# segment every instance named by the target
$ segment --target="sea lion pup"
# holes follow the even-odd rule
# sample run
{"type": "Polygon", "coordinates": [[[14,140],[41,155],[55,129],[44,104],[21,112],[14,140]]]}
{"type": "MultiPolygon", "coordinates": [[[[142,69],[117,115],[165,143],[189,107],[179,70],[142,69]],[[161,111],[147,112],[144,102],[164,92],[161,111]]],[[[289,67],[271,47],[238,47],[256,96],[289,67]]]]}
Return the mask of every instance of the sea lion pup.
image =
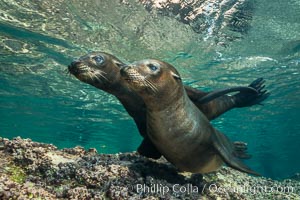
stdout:
{"type": "Polygon", "coordinates": [[[182,83],[181,77],[175,68],[169,64],[158,60],[149,59],[136,62],[122,68],[120,73],[124,80],[126,80],[130,88],[137,93],[143,100],[146,106],[147,130],[147,135],[153,143],[166,159],[180,170],[195,173],[206,173],[218,170],[224,162],[231,167],[240,171],[256,175],[259,175],[242,163],[236,156],[233,143],[223,134],[217,130],[213,128],[206,116],[200,111],[190,99],[187,94],[182,83]]]}
{"type": "MultiPolygon", "coordinates": [[[[134,119],[140,133],[144,138],[137,151],[142,155],[151,158],[159,158],[161,154],[156,149],[146,135],[146,114],[144,102],[139,96],[129,89],[120,75],[120,67],[124,66],[125,64],[113,55],[103,52],[92,52],[72,62],[68,67],[69,72],[81,81],[89,84],[113,95],[117,97],[131,117],[134,119]]],[[[250,90],[241,92],[231,96],[224,95],[215,99],[205,98],[202,104],[201,99],[211,93],[204,92],[200,90],[197,90],[188,86],[185,86],[188,95],[202,112],[211,120],[217,117],[223,113],[235,107],[242,107],[249,106],[260,103],[268,96],[265,90],[263,90],[264,86],[264,79],[258,79],[248,86],[259,92],[257,93],[250,90]]]]}

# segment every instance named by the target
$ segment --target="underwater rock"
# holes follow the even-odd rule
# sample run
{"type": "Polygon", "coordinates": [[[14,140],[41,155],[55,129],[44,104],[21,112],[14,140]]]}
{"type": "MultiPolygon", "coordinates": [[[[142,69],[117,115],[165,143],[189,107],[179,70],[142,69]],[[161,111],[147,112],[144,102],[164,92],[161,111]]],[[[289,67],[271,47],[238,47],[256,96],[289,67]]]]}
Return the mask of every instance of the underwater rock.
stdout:
{"type": "Polygon", "coordinates": [[[189,173],[180,173],[163,158],[157,161],[145,158],[140,156],[136,153],[102,154],[98,154],[94,151],[87,151],[79,147],[59,150],[54,145],[34,142],[29,139],[22,139],[19,137],[11,140],[0,138],[0,190],[0,199],[92,199],[157,199],[161,198],[172,199],[197,199],[201,198],[208,199],[299,199],[300,185],[299,181],[289,179],[281,181],[277,181],[260,177],[253,177],[248,175],[226,167],[221,168],[218,172],[202,175],[192,175],[189,173]]]}

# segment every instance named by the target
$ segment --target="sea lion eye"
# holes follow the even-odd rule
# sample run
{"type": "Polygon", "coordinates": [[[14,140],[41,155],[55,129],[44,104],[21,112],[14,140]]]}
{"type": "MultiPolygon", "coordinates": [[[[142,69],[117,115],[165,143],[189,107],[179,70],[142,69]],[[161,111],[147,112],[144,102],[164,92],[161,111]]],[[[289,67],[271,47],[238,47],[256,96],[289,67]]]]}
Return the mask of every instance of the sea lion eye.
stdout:
{"type": "Polygon", "coordinates": [[[148,66],[152,71],[156,71],[158,68],[158,67],[152,64],[149,64],[148,66]]]}
{"type": "Polygon", "coordinates": [[[102,56],[95,56],[91,58],[98,64],[102,64],[104,61],[104,57],[102,56]]]}

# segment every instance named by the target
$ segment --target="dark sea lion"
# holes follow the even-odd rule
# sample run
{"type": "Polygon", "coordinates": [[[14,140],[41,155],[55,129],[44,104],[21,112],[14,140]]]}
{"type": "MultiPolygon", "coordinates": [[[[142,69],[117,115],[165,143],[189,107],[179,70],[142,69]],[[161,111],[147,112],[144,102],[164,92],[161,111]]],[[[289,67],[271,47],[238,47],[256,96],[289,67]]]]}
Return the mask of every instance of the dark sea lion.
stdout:
{"type": "MultiPolygon", "coordinates": [[[[144,139],[138,149],[139,153],[147,157],[155,158],[159,158],[160,154],[153,145],[151,141],[147,138],[146,131],[146,114],[144,102],[138,95],[131,91],[125,83],[123,79],[120,78],[120,67],[126,65],[113,55],[103,52],[92,52],[72,62],[68,67],[69,72],[81,81],[107,92],[117,97],[131,117],[134,119],[140,133],[144,138],[144,139]]],[[[261,90],[263,87],[263,79],[257,79],[257,81],[249,85],[249,87],[255,89],[259,93],[251,91],[248,87],[244,87],[249,91],[243,91],[232,96],[225,95],[219,91],[214,93],[213,97],[205,98],[209,93],[198,90],[188,86],[185,86],[188,95],[196,105],[210,120],[235,107],[241,107],[250,106],[261,102],[268,96],[266,92],[261,90]],[[200,101],[204,98],[203,102],[200,101]]]]}
{"type": "Polygon", "coordinates": [[[223,134],[212,127],[208,119],[195,105],[190,99],[187,94],[182,83],[181,77],[175,68],[169,64],[158,60],[149,59],[136,62],[122,68],[120,72],[124,80],[126,80],[130,88],[140,95],[146,105],[147,125],[147,135],[163,156],[180,170],[195,173],[206,173],[218,170],[224,162],[231,167],[240,171],[256,175],[259,175],[242,163],[236,156],[234,144],[223,134]]]}

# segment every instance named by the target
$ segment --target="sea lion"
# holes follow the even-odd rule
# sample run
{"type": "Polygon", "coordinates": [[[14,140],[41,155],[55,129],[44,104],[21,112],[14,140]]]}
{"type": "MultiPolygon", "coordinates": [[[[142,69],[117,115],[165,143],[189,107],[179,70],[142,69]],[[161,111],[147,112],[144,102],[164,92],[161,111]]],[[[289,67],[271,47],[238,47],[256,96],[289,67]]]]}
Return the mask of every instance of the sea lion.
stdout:
{"type": "Polygon", "coordinates": [[[166,159],[180,170],[195,173],[208,173],[217,170],[224,162],[231,167],[240,171],[256,175],[259,175],[242,163],[236,156],[234,145],[224,134],[213,128],[206,116],[200,111],[190,99],[182,83],[181,77],[175,68],[168,63],[151,59],[136,62],[122,68],[120,72],[123,79],[127,82],[128,86],[142,98],[146,106],[147,130],[147,135],[153,143],[166,159]]]}
{"type": "MultiPolygon", "coordinates": [[[[68,67],[69,72],[81,81],[89,84],[104,91],[116,96],[129,114],[134,120],[140,133],[144,138],[137,151],[142,155],[152,158],[159,158],[160,154],[153,145],[151,141],[147,138],[146,129],[146,112],[144,102],[139,96],[129,89],[127,85],[120,75],[120,68],[126,64],[113,55],[103,52],[92,52],[72,62],[68,67]]],[[[250,90],[241,92],[232,96],[223,95],[215,99],[216,95],[212,98],[206,98],[201,103],[201,99],[212,93],[210,93],[195,89],[189,86],[185,86],[188,95],[196,105],[210,120],[235,107],[250,106],[262,102],[269,94],[262,90],[264,81],[263,79],[257,79],[256,81],[249,85],[249,87],[254,89],[259,92],[257,93],[250,90]]],[[[213,94],[222,94],[218,92],[213,94]]]]}

